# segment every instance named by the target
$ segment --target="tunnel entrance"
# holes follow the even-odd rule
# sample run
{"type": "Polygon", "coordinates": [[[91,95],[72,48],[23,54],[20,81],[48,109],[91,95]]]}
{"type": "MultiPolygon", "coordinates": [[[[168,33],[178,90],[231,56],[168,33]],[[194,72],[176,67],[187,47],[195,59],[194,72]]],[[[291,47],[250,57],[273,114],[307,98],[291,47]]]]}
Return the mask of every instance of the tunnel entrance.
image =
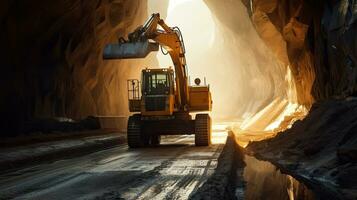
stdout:
{"type": "MultiPolygon", "coordinates": [[[[290,126],[295,118],[302,118],[306,113],[306,109],[298,104],[295,85],[289,66],[284,65],[265,45],[252,24],[246,7],[239,1],[228,4],[222,3],[218,5],[215,1],[207,0],[171,0],[166,2],[150,0],[148,4],[148,13],[159,12],[165,17],[168,24],[180,27],[186,44],[188,68],[191,80],[197,77],[201,78],[205,77],[212,90],[213,102],[212,116],[217,121],[233,121],[240,122],[237,128],[241,131],[253,131],[260,132],[281,130],[290,126]],[[291,120],[285,121],[287,115],[291,120]]],[[[172,62],[169,56],[158,53],[157,58],[160,67],[172,66],[172,62]]]]}

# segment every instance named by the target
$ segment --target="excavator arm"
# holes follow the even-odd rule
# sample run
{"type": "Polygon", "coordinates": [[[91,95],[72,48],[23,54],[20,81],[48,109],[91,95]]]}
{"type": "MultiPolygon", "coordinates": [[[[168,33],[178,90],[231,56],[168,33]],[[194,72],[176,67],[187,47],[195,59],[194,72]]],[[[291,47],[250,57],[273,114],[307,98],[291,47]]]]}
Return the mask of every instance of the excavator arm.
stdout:
{"type": "Polygon", "coordinates": [[[161,19],[159,14],[152,14],[151,18],[142,26],[138,27],[135,31],[129,34],[128,41],[121,39],[119,40],[119,44],[110,44],[105,47],[103,57],[105,59],[117,59],[140,58],[145,58],[150,52],[159,50],[159,45],[167,51],[173,62],[175,69],[176,76],[175,81],[176,81],[178,106],[180,110],[187,111],[188,107],[189,99],[187,68],[185,54],[185,48],[181,33],[177,27],[171,28],[161,19]],[[160,26],[163,29],[159,29],[160,26]]]}

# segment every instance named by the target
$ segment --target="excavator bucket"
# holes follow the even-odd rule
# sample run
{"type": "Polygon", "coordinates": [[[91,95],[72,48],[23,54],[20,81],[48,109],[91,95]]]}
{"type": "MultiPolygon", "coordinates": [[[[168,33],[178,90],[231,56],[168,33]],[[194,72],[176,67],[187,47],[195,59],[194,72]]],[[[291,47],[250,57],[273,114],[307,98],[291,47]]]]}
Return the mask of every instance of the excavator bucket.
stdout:
{"type": "Polygon", "coordinates": [[[105,46],[103,54],[103,59],[120,59],[141,58],[145,58],[150,52],[159,50],[159,45],[160,44],[147,41],[143,41],[139,42],[127,42],[115,44],[110,44],[105,46]]]}

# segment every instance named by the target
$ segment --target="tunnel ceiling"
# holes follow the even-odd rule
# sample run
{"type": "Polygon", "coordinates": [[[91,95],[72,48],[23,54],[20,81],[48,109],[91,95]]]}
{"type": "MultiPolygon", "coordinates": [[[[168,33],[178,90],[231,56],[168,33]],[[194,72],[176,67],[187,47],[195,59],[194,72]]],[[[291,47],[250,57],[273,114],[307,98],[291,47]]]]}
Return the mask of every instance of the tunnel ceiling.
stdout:
{"type": "MultiPolygon", "coordinates": [[[[97,0],[81,1],[77,0],[31,1],[24,2],[5,0],[0,3],[1,42],[5,50],[1,55],[2,74],[1,85],[1,112],[6,118],[1,122],[3,127],[19,128],[18,124],[35,117],[64,116],[74,118],[80,118],[90,115],[126,115],[126,78],[137,75],[140,68],[147,64],[137,60],[108,62],[101,60],[101,52],[104,44],[117,40],[118,36],[123,36],[147,18],[147,6],[144,0],[97,0]]],[[[351,1],[277,0],[242,0],[259,35],[279,60],[291,69],[296,85],[299,103],[310,106],[312,102],[334,97],[344,97],[356,93],[356,49],[357,45],[356,34],[356,18],[349,17],[351,12],[356,12],[356,4],[351,1]]],[[[236,27],[234,1],[204,0],[216,17],[229,28],[236,27]]],[[[154,58],[150,58],[150,63],[156,63],[154,58]]]]}

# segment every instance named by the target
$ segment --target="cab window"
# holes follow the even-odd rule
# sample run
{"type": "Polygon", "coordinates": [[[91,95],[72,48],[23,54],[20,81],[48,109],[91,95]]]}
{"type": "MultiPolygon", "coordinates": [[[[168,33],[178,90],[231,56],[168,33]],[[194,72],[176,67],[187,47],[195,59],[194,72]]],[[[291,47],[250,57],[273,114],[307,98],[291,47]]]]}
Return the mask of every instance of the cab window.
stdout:
{"type": "Polygon", "coordinates": [[[158,95],[169,94],[170,92],[170,88],[169,77],[167,73],[144,73],[144,78],[143,83],[144,81],[144,88],[143,86],[144,93],[151,95],[158,95]]]}

